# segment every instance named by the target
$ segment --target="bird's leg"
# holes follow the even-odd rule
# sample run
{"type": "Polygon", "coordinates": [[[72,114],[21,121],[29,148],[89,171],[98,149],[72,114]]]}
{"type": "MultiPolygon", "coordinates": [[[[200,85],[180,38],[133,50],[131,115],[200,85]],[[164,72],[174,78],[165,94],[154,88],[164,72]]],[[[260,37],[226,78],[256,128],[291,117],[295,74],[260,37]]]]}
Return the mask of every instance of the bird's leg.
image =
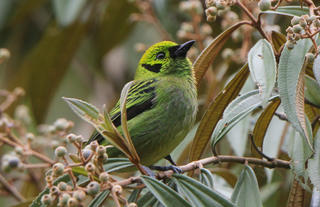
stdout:
{"type": "Polygon", "coordinates": [[[173,160],[170,154],[164,158],[172,164],[172,165],[177,166],[175,162],[173,160]]]}
{"type": "Polygon", "coordinates": [[[176,173],[180,173],[179,174],[183,172],[181,168],[180,170],[180,168],[176,166],[176,164],[173,160],[171,156],[172,155],[169,155],[164,158],[169,161],[172,165],[166,166],[150,166],[150,169],[154,170],[163,171],[171,170],[176,173]]]}
{"type": "Polygon", "coordinates": [[[142,167],[147,173],[150,177],[154,178],[157,176],[155,174],[149,167],[145,166],[142,165],[142,167]]]}

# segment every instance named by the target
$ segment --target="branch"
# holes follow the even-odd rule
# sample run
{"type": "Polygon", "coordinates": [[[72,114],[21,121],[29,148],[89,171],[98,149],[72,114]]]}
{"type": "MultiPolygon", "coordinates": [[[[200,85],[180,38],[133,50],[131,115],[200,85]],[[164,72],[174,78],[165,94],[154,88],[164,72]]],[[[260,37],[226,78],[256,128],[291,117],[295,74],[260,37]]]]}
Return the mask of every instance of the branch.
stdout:
{"type": "MultiPolygon", "coordinates": [[[[192,162],[182,166],[177,166],[184,172],[186,172],[191,171],[196,169],[200,166],[204,166],[210,164],[218,164],[224,162],[230,163],[251,164],[257,165],[269,168],[279,168],[290,169],[290,162],[288,161],[278,159],[274,159],[271,161],[250,157],[240,157],[234,156],[222,155],[220,156],[214,156],[195,161],[192,162]]],[[[140,183],[142,182],[140,177],[138,176],[134,176],[136,177],[131,177],[127,179],[119,181],[112,183],[117,185],[126,186],[135,183],[140,183]]],[[[155,176],[159,179],[161,179],[172,176],[174,172],[171,170],[167,170],[169,171],[160,172],[155,176]]],[[[110,189],[110,187],[106,187],[106,188],[102,190],[109,189],[110,189]]]]}
{"type": "Polygon", "coordinates": [[[22,202],[26,201],[24,197],[20,194],[18,190],[6,180],[4,176],[0,174],[0,182],[6,190],[14,196],[17,200],[22,202]]]}

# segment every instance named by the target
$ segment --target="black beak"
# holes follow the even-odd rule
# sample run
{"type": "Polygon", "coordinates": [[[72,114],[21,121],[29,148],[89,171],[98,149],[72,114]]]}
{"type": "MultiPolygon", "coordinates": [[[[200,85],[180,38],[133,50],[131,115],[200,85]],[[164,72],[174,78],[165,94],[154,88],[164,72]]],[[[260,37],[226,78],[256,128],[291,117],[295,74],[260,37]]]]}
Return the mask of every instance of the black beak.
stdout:
{"type": "Polygon", "coordinates": [[[185,58],[187,53],[192,46],[195,42],[195,40],[191,40],[189,41],[184,43],[180,45],[174,46],[169,48],[170,56],[172,58],[177,58],[182,57],[180,58],[185,58]]]}

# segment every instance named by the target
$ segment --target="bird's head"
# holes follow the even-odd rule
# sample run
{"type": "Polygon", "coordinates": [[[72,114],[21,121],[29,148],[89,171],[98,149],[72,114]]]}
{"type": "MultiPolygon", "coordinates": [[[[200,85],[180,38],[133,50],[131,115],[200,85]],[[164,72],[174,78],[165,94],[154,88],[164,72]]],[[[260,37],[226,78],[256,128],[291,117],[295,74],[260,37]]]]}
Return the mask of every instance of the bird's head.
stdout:
{"type": "Polygon", "coordinates": [[[140,61],[136,72],[135,79],[140,79],[157,77],[165,75],[176,74],[183,74],[187,73],[191,74],[191,64],[190,60],[186,56],[188,51],[194,43],[196,41],[192,40],[187,42],[180,45],[176,43],[169,41],[163,41],[155,44],[148,48],[142,57],[140,61]]]}

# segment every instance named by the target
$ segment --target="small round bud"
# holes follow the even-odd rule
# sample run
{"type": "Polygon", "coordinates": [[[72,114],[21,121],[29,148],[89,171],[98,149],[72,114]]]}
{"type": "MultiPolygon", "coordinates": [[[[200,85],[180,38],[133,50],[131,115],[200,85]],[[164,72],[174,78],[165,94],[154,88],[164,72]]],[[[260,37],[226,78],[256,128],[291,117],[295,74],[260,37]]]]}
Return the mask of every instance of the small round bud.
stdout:
{"type": "Polygon", "coordinates": [[[20,163],[20,159],[18,157],[14,156],[10,156],[9,160],[8,158],[8,163],[11,169],[12,168],[13,169],[18,167],[20,163]]]}
{"type": "Polygon", "coordinates": [[[100,191],[100,187],[99,183],[95,182],[97,181],[94,181],[90,182],[87,186],[87,193],[90,195],[95,195],[100,191]]]}
{"type": "Polygon", "coordinates": [[[68,199],[68,207],[77,207],[79,204],[78,200],[76,198],[72,197],[68,199]]]}
{"type": "Polygon", "coordinates": [[[71,196],[67,193],[63,193],[60,198],[59,203],[61,203],[63,205],[67,205],[68,201],[69,200],[71,196]]]}
{"type": "Polygon", "coordinates": [[[299,22],[299,24],[302,28],[306,28],[307,27],[307,23],[305,19],[301,18],[299,22]]]}
{"type": "Polygon", "coordinates": [[[79,136],[76,136],[76,142],[78,143],[82,143],[83,141],[83,137],[81,135],[77,135],[79,136]]]}
{"type": "Polygon", "coordinates": [[[232,49],[228,48],[227,48],[223,50],[222,54],[222,58],[227,59],[227,60],[231,58],[232,57],[234,53],[232,49]]]}
{"type": "Polygon", "coordinates": [[[315,55],[312,53],[307,53],[305,57],[306,57],[306,59],[307,63],[311,64],[311,62],[312,64],[315,58],[315,55]]]}
{"type": "Polygon", "coordinates": [[[58,195],[60,191],[58,190],[60,189],[56,186],[52,186],[50,189],[50,194],[53,195],[58,195]]]}
{"type": "Polygon", "coordinates": [[[210,7],[205,10],[207,16],[212,15],[212,16],[216,16],[218,11],[219,10],[215,7],[210,7]]]}
{"type": "Polygon", "coordinates": [[[57,177],[62,175],[64,172],[64,166],[65,168],[64,164],[60,163],[55,163],[52,168],[53,170],[53,175],[57,177]]]}
{"type": "Polygon", "coordinates": [[[112,192],[116,193],[117,194],[121,194],[123,190],[123,188],[119,185],[114,185],[112,188],[112,192]]]}
{"type": "Polygon", "coordinates": [[[269,0],[260,0],[258,4],[260,10],[263,11],[269,10],[271,7],[271,1],[269,0]]]}
{"type": "Polygon", "coordinates": [[[299,34],[295,34],[294,39],[296,41],[297,41],[301,39],[301,35],[299,34]]]}
{"type": "Polygon", "coordinates": [[[73,193],[73,197],[77,199],[77,200],[81,202],[82,201],[84,200],[86,196],[85,192],[81,190],[78,190],[73,193]]]}
{"type": "Polygon", "coordinates": [[[11,168],[8,161],[2,161],[1,168],[3,171],[7,173],[10,172],[11,168]]]}
{"type": "Polygon", "coordinates": [[[62,191],[66,191],[68,186],[65,182],[60,182],[58,185],[59,190],[62,191]]]}
{"type": "Polygon", "coordinates": [[[52,202],[52,197],[48,194],[46,194],[42,196],[41,199],[41,203],[45,205],[50,205],[52,202]]]}
{"type": "Polygon", "coordinates": [[[293,30],[291,26],[287,28],[286,31],[287,33],[292,34],[293,34],[293,30]]]}
{"type": "Polygon", "coordinates": [[[296,25],[300,23],[300,20],[305,20],[301,18],[302,17],[294,16],[291,20],[291,25],[296,25]]]}
{"type": "Polygon", "coordinates": [[[315,19],[317,20],[313,21],[313,25],[318,28],[320,27],[320,20],[319,19],[315,19]]]}
{"type": "Polygon", "coordinates": [[[84,148],[82,151],[82,154],[85,160],[86,160],[90,157],[93,152],[92,150],[88,148],[84,148]]]}
{"type": "Polygon", "coordinates": [[[216,16],[207,16],[207,21],[210,22],[214,22],[216,20],[216,16]]]}
{"type": "Polygon", "coordinates": [[[63,131],[70,127],[70,125],[69,121],[63,118],[61,118],[57,119],[54,123],[54,127],[55,125],[56,130],[61,131],[63,131]]]}
{"type": "Polygon", "coordinates": [[[106,152],[106,150],[104,146],[100,146],[98,147],[96,153],[97,151],[98,156],[103,156],[106,152]]]}
{"type": "Polygon", "coordinates": [[[23,155],[24,150],[23,149],[22,147],[18,146],[16,147],[15,148],[15,152],[19,155],[23,155]]]}
{"type": "Polygon", "coordinates": [[[91,173],[95,171],[95,167],[93,163],[89,162],[90,163],[86,164],[85,169],[87,172],[91,172],[91,173]]]}
{"type": "Polygon", "coordinates": [[[99,145],[97,141],[94,141],[90,143],[90,148],[93,150],[91,151],[96,151],[96,149],[99,145]]]}
{"type": "Polygon", "coordinates": [[[220,1],[216,1],[216,8],[219,10],[224,10],[226,5],[225,2],[220,1]]]}
{"type": "Polygon", "coordinates": [[[32,142],[34,140],[35,136],[31,133],[27,133],[26,136],[26,138],[28,142],[32,142]]]}
{"type": "Polygon", "coordinates": [[[99,175],[99,180],[103,183],[109,182],[108,181],[110,176],[109,175],[107,172],[104,172],[99,175]]]}
{"type": "Polygon", "coordinates": [[[57,149],[55,148],[59,147],[60,143],[56,140],[52,140],[50,144],[50,145],[52,149],[57,149]]]}
{"type": "Polygon", "coordinates": [[[186,32],[193,32],[193,28],[192,24],[185,22],[184,21],[181,25],[181,30],[182,30],[186,32]]]}
{"type": "Polygon", "coordinates": [[[205,3],[205,4],[207,8],[210,7],[215,6],[216,5],[215,0],[206,0],[205,3]]]}
{"type": "Polygon", "coordinates": [[[130,203],[129,202],[128,207],[137,207],[137,204],[135,203],[130,203]]]}
{"type": "Polygon", "coordinates": [[[68,142],[73,143],[76,141],[77,136],[75,134],[71,133],[67,135],[66,138],[68,141],[68,142]]]}
{"type": "Polygon", "coordinates": [[[286,44],[287,48],[290,50],[294,48],[294,43],[292,41],[288,41],[286,44]]]}
{"type": "Polygon", "coordinates": [[[67,151],[65,147],[61,146],[60,146],[55,149],[55,153],[56,157],[64,157],[66,155],[67,151]]]}
{"type": "Polygon", "coordinates": [[[53,181],[53,177],[51,175],[47,175],[45,178],[46,182],[49,184],[51,184],[53,181]]]}
{"type": "Polygon", "coordinates": [[[314,15],[311,16],[306,19],[306,20],[308,24],[310,24],[318,18],[314,15]]]}
{"type": "Polygon", "coordinates": [[[212,34],[212,27],[211,29],[210,25],[207,24],[203,24],[200,29],[200,33],[205,35],[209,35],[212,34]]]}
{"type": "Polygon", "coordinates": [[[293,32],[296,33],[300,33],[302,31],[302,27],[299,25],[294,25],[293,28],[293,32]]]}

